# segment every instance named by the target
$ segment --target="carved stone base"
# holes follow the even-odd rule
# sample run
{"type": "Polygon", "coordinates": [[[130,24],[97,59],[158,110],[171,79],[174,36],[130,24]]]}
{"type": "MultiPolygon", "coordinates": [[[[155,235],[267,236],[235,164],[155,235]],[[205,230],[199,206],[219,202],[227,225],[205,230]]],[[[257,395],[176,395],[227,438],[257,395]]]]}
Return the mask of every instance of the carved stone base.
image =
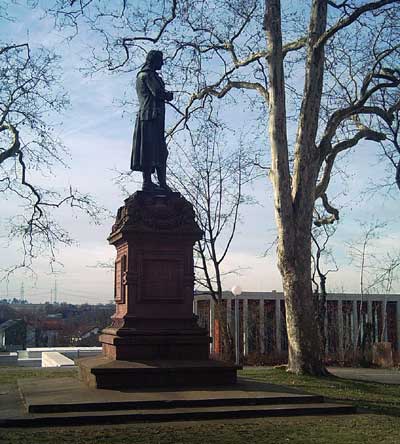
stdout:
{"type": "Polygon", "coordinates": [[[133,361],[138,360],[156,360],[160,359],[177,360],[208,359],[210,338],[204,334],[200,335],[180,333],[166,335],[156,331],[150,334],[148,332],[144,333],[133,332],[129,335],[121,336],[117,334],[112,334],[111,329],[106,329],[100,337],[103,349],[103,355],[112,359],[133,361]]]}
{"type": "Polygon", "coordinates": [[[237,383],[236,372],[239,367],[212,360],[189,360],[185,361],[163,360],[158,360],[135,362],[111,359],[101,356],[96,357],[84,358],[77,360],[80,379],[89,386],[95,388],[110,389],[133,388],[166,387],[197,387],[231,385],[237,383]]]}
{"type": "Polygon", "coordinates": [[[145,359],[146,360],[171,359],[175,360],[196,359],[208,359],[210,338],[206,331],[197,324],[197,317],[192,314],[186,318],[181,319],[159,318],[139,318],[135,316],[125,316],[123,327],[117,328],[112,326],[103,330],[99,339],[102,344],[104,356],[114,359],[128,360],[132,361],[145,359]]]}
{"type": "Polygon", "coordinates": [[[99,338],[103,348],[103,356],[79,360],[78,364],[82,380],[91,386],[100,388],[188,386],[193,385],[228,385],[236,382],[236,371],[238,367],[209,359],[209,345],[211,340],[206,329],[199,326],[193,312],[194,277],[193,244],[202,238],[202,232],[196,222],[191,204],[178,193],[160,194],[137,192],[126,200],[124,205],[118,211],[116,220],[108,240],[117,250],[114,281],[116,309],[111,325],[103,331],[99,338]]]}

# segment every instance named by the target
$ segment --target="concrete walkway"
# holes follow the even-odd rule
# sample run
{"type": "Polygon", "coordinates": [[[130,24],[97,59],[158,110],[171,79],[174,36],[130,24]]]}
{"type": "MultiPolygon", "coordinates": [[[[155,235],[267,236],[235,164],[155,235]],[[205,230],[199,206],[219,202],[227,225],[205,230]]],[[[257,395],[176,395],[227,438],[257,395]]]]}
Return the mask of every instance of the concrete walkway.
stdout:
{"type": "MultiPolygon", "coordinates": [[[[388,384],[400,384],[400,369],[361,368],[362,367],[328,367],[329,372],[335,376],[342,378],[356,380],[381,383],[388,384]]],[[[244,369],[261,369],[272,368],[274,367],[260,366],[245,366],[244,369]]]]}
{"type": "Polygon", "coordinates": [[[382,383],[387,384],[400,384],[400,370],[394,369],[387,369],[365,368],[353,368],[333,367],[329,367],[328,370],[334,375],[338,377],[348,379],[382,383]]]}

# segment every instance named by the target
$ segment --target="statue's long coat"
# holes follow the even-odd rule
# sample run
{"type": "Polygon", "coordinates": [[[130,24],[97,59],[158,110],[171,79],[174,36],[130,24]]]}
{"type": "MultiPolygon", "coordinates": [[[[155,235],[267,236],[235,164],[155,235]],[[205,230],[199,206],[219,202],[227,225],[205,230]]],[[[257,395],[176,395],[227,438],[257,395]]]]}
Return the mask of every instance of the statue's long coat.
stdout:
{"type": "Polygon", "coordinates": [[[165,100],[168,100],[170,93],[165,90],[165,84],[159,75],[152,69],[145,65],[137,75],[136,84],[136,89],[139,102],[139,109],[136,120],[133,138],[131,162],[131,169],[135,171],[142,171],[146,169],[154,171],[155,167],[165,166],[168,153],[164,136],[165,128],[165,100]]]}

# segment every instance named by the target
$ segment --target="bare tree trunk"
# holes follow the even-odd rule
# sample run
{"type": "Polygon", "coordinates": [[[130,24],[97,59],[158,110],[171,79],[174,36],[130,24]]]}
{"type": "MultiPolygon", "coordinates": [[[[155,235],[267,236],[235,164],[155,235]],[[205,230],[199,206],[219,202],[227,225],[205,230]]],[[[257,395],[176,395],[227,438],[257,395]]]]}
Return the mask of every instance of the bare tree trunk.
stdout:
{"type": "Polygon", "coordinates": [[[326,276],[320,274],[320,293],[316,299],[318,314],[318,319],[320,336],[321,346],[321,350],[322,360],[325,356],[325,352],[327,343],[327,338],[325,332],[325,321],[327,317],[327,301],[326,280],[326,276]]]}
{"type": "MultiPolygon", "coordinates": [[[[275,214],[278,230],[278,264],[282,277],[286,308],[286,319],[289,344],[289,354],[288,371],[299,374],[304,373],[316,375],[327,374],[321,358],[321,347],[317,317],[317,309],[313,296],[311,280],[311,229],[314,201],[318,159],[315,149],[315,140],[322,87],[323,52],[319,51],[309,50],[307,60],[305,89],[296,144],[296,165],[292,183],[289,167],[286,124],[285,87],[282,44],[280,0],[266,0],[265,25],[269,54],[268,62],[269,70],[269,131],[271,147],[271,178],[274,190],[275,204],[275,214]]],[[[313,5],[313,12],[310,24],[310,39],[316,39],[322,28],[318,21],[325,12],[326,23],[326,0],[314,0],[313,5]]]]}
{"type": "Polygon", "coordinates": [[[327,373],[322,361],[321,344],[318,319],[317,305],[313,296],[311,281],[311,266],[310,262],[311,248],[306,229],[298,228],[296,231],[293,261],[285,261],[280,258],[280,268],[283,279],[286,307],[286,320],[289,343],[289,354],[288,371],[299,374],[304,373],[316,375],[323,375],[327,373]]]}
{"type": "Polygon", "coordinates": [[[220,340],[222,340],[222,349],[221,358],[226,361],[231,362],[235,362],[235,353],[232,333],[230,328],[227,322],[227,310],[222,303],[222,299],[219,299],[215,305],[215,316],[218,322],[219,327],[220,331],[220,340]]]}

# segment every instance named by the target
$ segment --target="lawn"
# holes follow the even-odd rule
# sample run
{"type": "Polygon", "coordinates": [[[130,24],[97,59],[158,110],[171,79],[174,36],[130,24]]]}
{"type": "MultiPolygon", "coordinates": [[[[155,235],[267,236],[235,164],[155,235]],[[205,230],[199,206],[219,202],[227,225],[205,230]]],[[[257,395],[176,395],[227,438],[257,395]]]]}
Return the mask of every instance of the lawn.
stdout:
{"type": "MultiPolygon", "coordinates": [[[[278,444],[282,443],[305,444],[359,443],[366,444],[400,444],[400,386],[351,381],[333,377],[325,378],[299,377],[287,374],[283,369],[244,369],[240,375],[269,383],[294,387],[313,393],[353,403],[369,412],[356,415],[322,417],[318,416],[299,417],[267,418],[215,421],[160,423],[147,423],[115,425],[18,429],[0,429],[0,443],[5,444],[30,443],[35,444],[57,443],[114,444],[136,443],[145,444],[176,444],[180,443],[201,444],[239,443],[258,444],[278,444]]],[[[74,370],[9,369],[0,369],[0,384],[15,384],[18,378],[38,376],[55,377],[76,374],[74,370]]]]}
{"type": "MultiPolygon", "coordinates": [[[[296,376],[288,373],[282,369],[268,368],[247,368],[239,373],[241,376],[261,381],[265,381],[274,384],[292,387],[329,398],[337,400],[341,400],[354,405],[363,410],[374,412],[381,414],[384,413],[400,417],[400,385],[394,385],[352,380],[334,377],[329,377],[319,378],[303,376],[296,376]]],[[[398,441],[400,444],[400,436],[398,441]]]]}
{"type": "Polygon", "coordinates": [[[40,368],[18,367],[4,367],[0,366],[0,387],[6,384],[11,384],[17,387],[17,380],[23,378],[32,378],[36,377],[45,378],[49,378],[66,377],[77,376],[77,368],[69,368],[65,369],[61,368],[40,368]]]}

